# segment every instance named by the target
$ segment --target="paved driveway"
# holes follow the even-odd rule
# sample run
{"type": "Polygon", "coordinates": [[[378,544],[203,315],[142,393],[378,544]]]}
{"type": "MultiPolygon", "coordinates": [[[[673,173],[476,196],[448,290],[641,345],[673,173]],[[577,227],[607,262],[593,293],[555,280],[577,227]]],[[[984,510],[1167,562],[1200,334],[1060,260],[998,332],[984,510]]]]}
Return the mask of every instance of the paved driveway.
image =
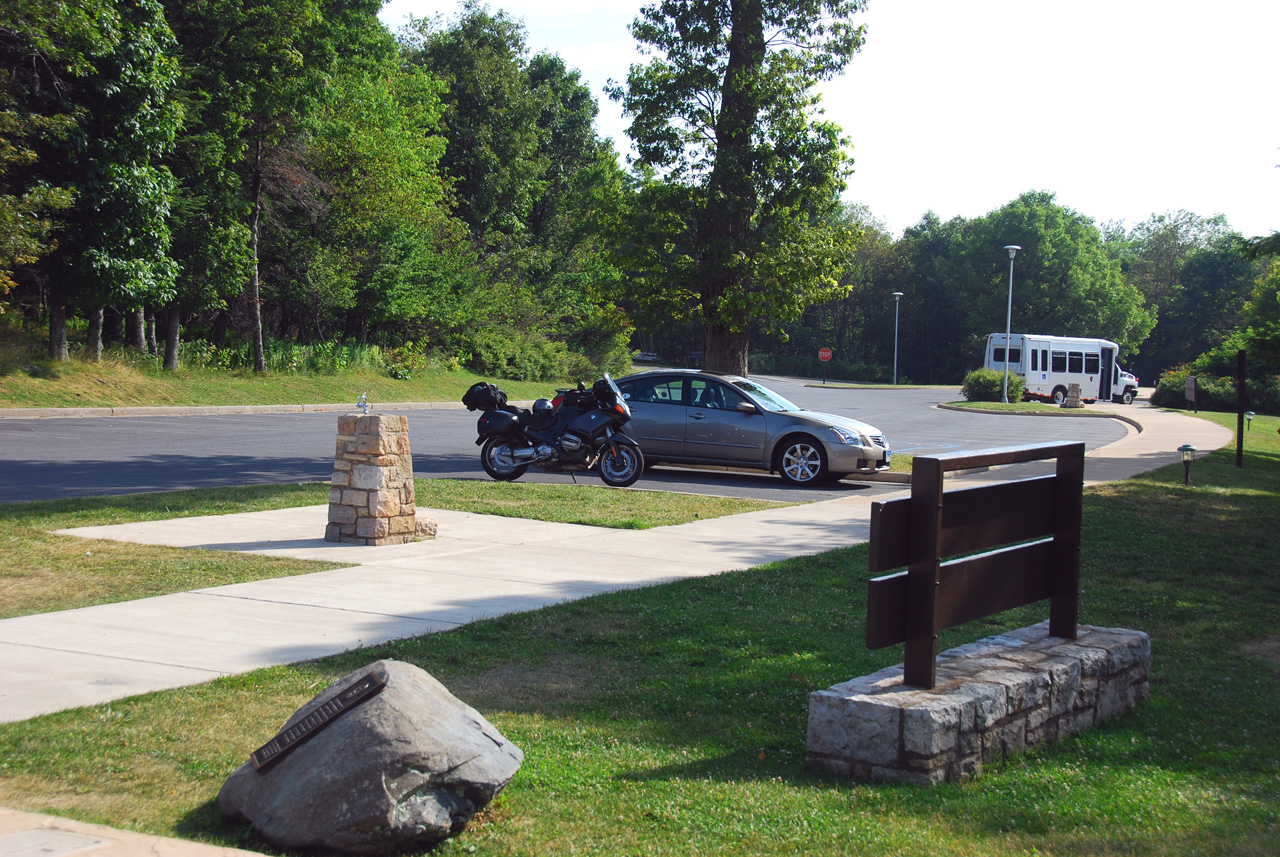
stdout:
{"type": "MultiPolygon", "coordinates": [[[[331,475],[336,418],[335,413],[293,413],[89,418],[0,419],[0,502],[163,491],[197,487],[327,481],[331,475]]],[[[1114,420],[997,416],[938,410],[934,405],[959,398],[958,391],[937,389],[858,390],[812,387],[779,378],[764,381],[802,406],[861,419],[883,429],[896,453],[925,454],[1052,440],[1082,440],[1091,450],[1123,438],[1129,429],[1114,420]]],[[[770,474],[663,468],[652,469],[635,487],[780,500],[820,500],[882,492],[891,488],[851,480],[813,488],[791,488],[770,474]]],[[[421,477],[485,479],[474,442],[475,414],[462,410],[408,410],[415,474],[421,477]]],[[[525,480],[568,483],[569,475],[530,473],[525,480]]],[[[577,481],[600,485],[595,475],[578,474],[577,481]]]]}

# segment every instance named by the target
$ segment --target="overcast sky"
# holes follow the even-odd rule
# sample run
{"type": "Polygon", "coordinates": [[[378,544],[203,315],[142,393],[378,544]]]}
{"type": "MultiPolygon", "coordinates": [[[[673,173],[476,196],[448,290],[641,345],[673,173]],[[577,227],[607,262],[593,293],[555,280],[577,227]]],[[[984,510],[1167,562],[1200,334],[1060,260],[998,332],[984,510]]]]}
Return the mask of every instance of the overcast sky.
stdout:
{"type": "MultiPolygon", "coordinates": [[[[866,44],[842,77],[823,86],[825,108],[852,141],[855,170],[845,198],[866,204],[896,235],[931,209],[944,218],[981,216],[1028,190],[1053,191],[1060,202],[1100,222],[1122,219],[1129,227],[1153,214],[1184,209],[1200,215],[1224,214],[1234,228],[1249,236],[1280,230],[1280,113],[1274,105],[1280,8],[1277,0],[1073,0],[869,0],[866,44]]],[[[626,120],[601,91],[608,79],[624,80],[629,64],[641,61],[627,27],[643,4],[634,0],[494,0],[488,5],[525,21],[530,50],[557,53],[581,73],[600,103],[599,131],[627,151],[626,120]]],[[[394,31],[411,15],[455,17],[459,6],[445,0],[389,0],[380,17],[394,31]]]]}

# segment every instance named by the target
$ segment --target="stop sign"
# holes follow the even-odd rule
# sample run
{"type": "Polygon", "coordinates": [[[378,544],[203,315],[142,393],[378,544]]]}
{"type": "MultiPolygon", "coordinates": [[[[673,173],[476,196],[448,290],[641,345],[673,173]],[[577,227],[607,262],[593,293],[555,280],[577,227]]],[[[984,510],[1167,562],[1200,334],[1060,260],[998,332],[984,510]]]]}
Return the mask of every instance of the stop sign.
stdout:
{"type": "Polygon", "coordinates": [[[824,362],[830,361],[832,359],[833,353],[831,349],[826,347],[820,349],[818,355],[820,360],[824,362]]]}

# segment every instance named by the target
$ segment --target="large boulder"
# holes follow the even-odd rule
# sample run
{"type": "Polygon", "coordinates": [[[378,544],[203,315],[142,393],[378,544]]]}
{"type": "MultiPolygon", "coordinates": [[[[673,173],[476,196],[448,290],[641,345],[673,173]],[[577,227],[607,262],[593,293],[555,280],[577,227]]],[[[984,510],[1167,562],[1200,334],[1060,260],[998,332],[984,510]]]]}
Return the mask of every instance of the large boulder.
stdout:
{"type": "Polygon", "coordinates": [[[248,761],[234,772],[218,794],[218,809],[229,819],[249,822],[264,839],[281,848],[324,848],[359,854],[381,854],[409,848],[427,848],[462,830],[476,812],[488,804],[516,774],[524,754],[479,713],[456,698],[426,671],[405,662],[383,660],[351,673],[320,693],[291,717],[280,734],[297,734],[342,706],[343,694],[374,672],[386,687],[344,710],[291,748],[258,767],[248,761]]]}

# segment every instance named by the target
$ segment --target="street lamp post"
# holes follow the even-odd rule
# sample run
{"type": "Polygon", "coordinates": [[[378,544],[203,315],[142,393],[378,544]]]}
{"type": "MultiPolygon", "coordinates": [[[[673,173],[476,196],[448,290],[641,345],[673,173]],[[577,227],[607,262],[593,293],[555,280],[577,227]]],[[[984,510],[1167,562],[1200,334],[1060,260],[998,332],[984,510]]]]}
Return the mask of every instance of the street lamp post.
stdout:
{"type": "Polygon", "coordinates": [[[895,328],[894,351],[893,376],[893,385],[896,386],[897,380],[898,356],[898,328],[900,299],[903,295],[903,292],[894,292],[892,295],[895,301],[895,328]]]}
{"type": "Polygon", "coordinates": [[[1002,402],[1008,403],[1008,385],[1011,330],[1011,314],[1013,287],[1013,273],[1014,259],[1017,252],[1021,247],[1017,245],[1007,245],[1003,248],[1009,253],[1009,288],[1006,323],[1005,356],[1005,368],[1002,397],[1002,402]]]}

